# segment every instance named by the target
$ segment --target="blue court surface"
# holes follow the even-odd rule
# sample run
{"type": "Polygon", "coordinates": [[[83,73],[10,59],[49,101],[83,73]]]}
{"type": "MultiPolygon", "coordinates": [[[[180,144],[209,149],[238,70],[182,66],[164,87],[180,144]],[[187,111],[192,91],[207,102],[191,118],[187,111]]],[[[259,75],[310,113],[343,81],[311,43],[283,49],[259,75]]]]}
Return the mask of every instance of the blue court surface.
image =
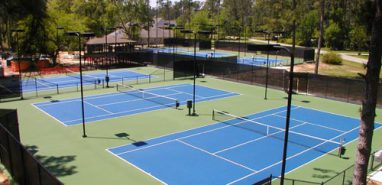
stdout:
{"type": "MultiPolygon", "coordinates": [[[[164,184],[188,185],[211,184],[252,184],[271,175],[280,176],[283,145],[286,107],[282,107],[239,118],[228,119],[218,123],[149,140],[107,149],[109,152],[164,184]]],[[[334,157],[338,158],[336,149],[340,146],[340,141],[349,142],[357,138],[360,120],[356,119],[302,107],[293,106],[291,114],[291,122],[289,139],[286,171],[289,172],[315,159],[328,153],[334,157]]],[[[382,125],[376,124],[376,129],[382,125]]],[[[215,114],[215,119],[219,116],[215,114]]]]}
{"type": "MultiPolygon", "coordinates": [[[[186,104],[186,100],[192,100],[193,84],[180,84],[178,85],[164,86],[140,90],[132,90],[115,93],[85,97],[85,119],[87,123],[102,120],[124,116],[146,112],[161,109],[172,107],[175,107],[176,99],[182,105],[186,104]]],[[[34,104],[33,105],[66,126],[79,124],[82,123],[81,104],[81,98],[56,101],[52,101],[34,104]]],[[[217,99],[238,95],[238,94],[210,88],[202,86],[196,86],[196,102],[200,102],[217,99]]]]}
{"type": "MultiPolygon", "coordinates": [[[[147,50],[154,52],[152,53],[176,53],[177,55],[181,55],[194,56],[194,50],[192,49],[186,50],[188,49],[180,48],[151,48],[147,50]]],[[[208,58],[213,58],[230,57],[235,56],[235,55],[228,53],[219,52],[207,51],[197,51],[196,54],[197,57],[208,58]]]]}
{"type": "MultiPolygon", "coordinates": [[[[241,64],[257,66],[266,66],[267,62],[267,58],[261,57],[246,57],[238,59],[238,63],[241,64]]],[[[289,61],[285,60],[277,59],[273,58],[269,58],[269,60],[268,61],[270,66],[276,66],[288,64],[286,63],[289,61]]]]}
{"type": "MultiPolygon", "coordinates": [[[[75,87],[79,85],[80,81],[80,77],[79,73],[73,73],[66,76],[55,77],[37,78],[31,78],[23,80],[22,85],[23,92],[33,92],[37,90],[40,91],[49,90],[59,88],[66,88],[75,87]]],[[[119,82],[123,80],[137,80],[137,78],[142,79],[148,79],[152,76],[126,70],[121,71],[109,71],[110,82],[119,82]]],[[[105,70],[101,72],[93,73],[83,73],[83,82],[85,85],[89,85],[98,84],[102,86],[101,81],[105,79],[106,74],[105,70]]]]}

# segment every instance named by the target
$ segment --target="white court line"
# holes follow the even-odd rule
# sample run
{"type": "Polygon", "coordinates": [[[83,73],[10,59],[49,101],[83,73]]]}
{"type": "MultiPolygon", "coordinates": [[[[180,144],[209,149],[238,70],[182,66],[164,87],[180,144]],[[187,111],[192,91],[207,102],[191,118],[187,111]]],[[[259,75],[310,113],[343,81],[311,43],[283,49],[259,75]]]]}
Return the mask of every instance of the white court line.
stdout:
{"type": "MultiPolygon", "coordinates": [[[[144,113],[143,109],[144,110],[154,108],[166,106],[167,107],[171,107],[172,103],[170,104],[159,105],[148,107],[147,107],[136,109],[126,111],[122,111],[110,114],[105,115],[101,115],[89,117],[85,117],[88,119],[91,119],[101,117],[108,116],[116,114],[126,113],[131,112],[142,110],[142,111],[138,113],[144,113]]],[[[217,98],[217,97],[229,95],[230,94],[222,94],[224,95],[211,96],[206,98],[196,99],[200,101],[201,100],[211,98],[217,98]]],[[[66,121],[64,122],[69,123],[81,120],[82,119],[77,119],[73,120],[66,121]]],[[[188,101],[186,100],[182,101],[178,102],[180,103],[185,103],[188,101]]],[[[142,99],[138,99],[141,101],[146,101],[148,100],[142,99]]],[[[211,100],[215,100],[217,99],[213,99],[211,100]]],[[[125,115],[123,116],[127,116],[129,115],[125,115]]]]}
{"type": "MultiPolygon", "coordinates": [[[[176,132],[164,135],[161,136],[148,139],[145,141],[149,141],[163,137],[165,137],[175,134],[179,134],[185,132],[192,131],[190,130],[200,129],[205,127],[209,127],[204,125],[205,126],[195,127],[197,128],[192,128],[176,132]]],[[[258,114],[269,111],[279,109],[283,107],[286,107],[284,106],[280,106],[282,107],[272,108],[268,109],[261,112],[257,113],[258,114]]],[[[108,150],[113,150],[111,149],[119,148],[123,146],[126,146],[126,144],[125,144],[123,145],[122,145],[114,147],[108,148],[108,150]]],[[[215,123],[210,126],[214,125],[219,124],[220,124],[220,122],[216,122],[215,120],[215,123]]],[[[128,144],[127,145],[131,145],[129,144],[128,144]]]]}
{"type": "MultiPolygon", "coordinates": [[[[284,132],[285,131],[280,131],[273,133],[269,135],[266,135],[262,137],[251,140],[237,145],[227,148],[220,150],[216,152],[213,153],[216,154],[229,150],[245,145],[259,140],[264,139],[268,137],[270,137],[277,134],[284,132]]],[[[300,124],[290,128],[291,129],[301,126],[306,124],[307,123],[303,123],[301,124],[300,124]]]]}
{"type": "Polygon", "coordinates": [[[83,102],[85,103],[96,108],[106,112],[110,114],[113,114],[113,112],[111,112],[103,108],[93,104],[86,101],[83,102]]]}
{"type": "Polygon", "coordinates": [[[220,156],[214,154],[205,150],[192,145],[184,141],[178,139],[174,139],[177,141],[192,148],[203,152],[208,154],[209,155],[210,155],[223,160],[230,163],[235,165],[246,169],[252,172],[256,172],[257,171],[253,169],[244,165],[238,163],[233,161],[220,156]]]}
{"type": "MultiPolygon", "coordinates": [[[[329,114],[339,116],[353,119],[357,120],[361,120],[360,119],[359,117],[353,117],[339,114],[330,112],[317,109],[309,107],[297,106],[302,108],[305,109],[310,109],[315,111],[329,114]]],[[[379,124],[382,125],[382,123],[376,122],[375,123],[375,124],[379,124]]],[[[333,101],[335,101],[334,99],[333,101]]]]}
{"type": "Polygon", "coordinates": [[[59,122],[61,124],[65,126],[69,126],[63,122],[62,122],[53,116],[51,115],[47,112],[41,109],[39,108],[41,107],[39,107],[34,104],[31,105],[33,106],[37,109],[41,111],[43,113],[49,117],[50,117],[55,120],[59,122]]]}
{"type": "MultiPolygon", "coordinates": [[[[117,92],[108,93],[97,95],[86,96],[85,99],[86,100],[101,99],[107,97],[120,96],[124,94],[122,93],[117,91],[117,92]]],[[[59,102],[55,102],[54,104],[58,104],[65,103],[74,102],[78,101],[79,98],[74,98],[70,99],[66,99],[59,102]]],[[[40,105],[38,106],[47,106],[51,105],[51,102],[44,102],[40,103],[35,103],[40,105]]],[[[155,87],[146,89],[144,90],[156,90],[161,88],[159,87],[155,87]]],[[[181,84],[177,85],[171,85],[174,86],[180,86],[191,85],[189,84],[181,84]]]]}
{"type": "MultiPolygon", "coordinates": [[[[97,106],[106,106],[118,104],[132,102],[141,101],[142,99],[142,98],[138,98],[138,99],[129,100],[125,101],[113,102],[115,103],[101,104],[97,106]]],[[[163,95],[160,96],[171,96],[180,94],[182,93],[174,93],[173,94],[163,95]]],[[[148,100],[153,99],[158,97],[153,97],[151,98],[143,98],[145,100],[148,100]]],[[[131,96],[135,97],[136,96],[130,95],[131,96]]]]}
{"type": "Polygon", "coordinates": [[[118,155],[115,154],[108,149],[105,150],[107,151],[111,154],[120,159],[123,161],[124,161],[135,168],[147,175],[151,177],[161,183],[165,185],[166,185],[168,184],[164,182],[150,173],[148,172],[147,172],[141,168],[131,163],[127,160],[123,158],[118,155]]]}
{"type": "MultiPolygon", "coordinates": [[[[172,105],[174,104],[164,104],[162,105],[163,104],[159,105],[148,107],[136,109],[128,110],[129,111],[124,111],[108,114],[104,114],[96,116],[86,117],[86,119],[90,119],[102,117],[109,116],[117,114],[132,112],[142,110],[154,108],[159,107],[167,106],[167,107],[172,105]]],[[[83,119],[75,119],[73,120],[66,121],[64,122],[69,123],[81,120],[83,119]]],[[[144,101],[144,99],[140,100],[143,101],[144,101]]],[[[142,113],[144,112],[140,112],[138,113],[142,113]]],[[[123,115],[126,116],[128,115],[123,115]]],[[[90,122],[92,122],[91,120],[90,122]]]]}
{"type": "MultiPolygon", "coordinates": [[[[109,118],[102,118],[100,119],[87,122],[87,123],[101,121],[107,119],[113,119],[123,117],[130,116],[138,114],[146,113],[148,112],[162,110],[160,109],[153,109],[151,110],[142,112],[138,112],[131,114],[124,115],[111,117],[109,118]]],[[[94,116],[89,119],[100,117],[111,116],[109,115],[100,115],[98,116],[94,116]]],[[[202,102],[198,102],[201,103],[207,102],[209,101],[213,101],[217,99],[210,99],[208,100],[203,100],[202,102]]],[[[118,114],[123,113],[130,112],[132,111],[120,111],[122,112],[115,113],[113,114],[118,114]]],[[[70,126],[79,124],[81,123],[76,123],[74,124],[70,124],[66,126],[70,126]]],[[[229,98],[232,96],[226,96],[228,97],[223,97],[219,99],[229,98]]],[[[70,122],[78,121],[79,119],[75,120],[70,120],[70,122]]],[[[181,101],[178,103],[186,103],[186,101],[181,101]]],[[[171,107],[171,105],[162,105],[164,106],[171,107]]],[[[143,108],[142,110],[149,109],[147,108],[143,108]]],[[[156,106],[153,106],[155,107],[159,107],[160,105],[156,106]]],[[[149,107],[149,108],[153,108],[154,107],[149,107]]],[[[138,110],[140,109],[135,109],[138,110]]]]}
{"type": "MultiPolygon", "coordinates": [[[[273,164],[255,172],[251,174],[245,176],[229,183],[227,184],[232,184],[240,181],[256,174],[266,170],[283,162],[281,161],[278,162],[273,164]]],[[[312,147],[295,154],[287,158],[287,160],[289,160],[293,158],[303,154],[304,153],[309,152],[307,151],[313,150],[319,146],[324,144],[328,142],[326,141],[327,142],[323,142],[312,147]]],[[[360,127],[355,127],[355,128],[337,136],[330,139],[329,140],[331,141],[349,133],[359,128],[360,127]]],[[[332,150],[326,153],[331,153],[329,152],[336,150],[336,148],[332,150]]],[[[313,161],[312,159],[310,162],[313,161]]],[[[322,157],[324,155],[323,153],[322,157]]]]}
{"type": "MultiPolygon", "coordinates": [[[[346,131],[330,127],[321,125],[308,122],[292,118],[289,119],[299,122],[305,122],[311,125],[321,127],[327,129],[332,130],[343,133],[346,132],[346,131]]],[[[274,115],[282,118],[283,118],[287,119],[286,118],[285,116],[278,115],[274,115]]]]}
{"type": "MultiPolygon", "coordinates": [[[[218,124],[220,123],[226,125],[216,128],[193,134],[178,138],[175,139],[185,139],[200,135],[204,134],[218,130],[224,129],[225,128],[230,127],[241,124],[246,122],[248,122],[243,120],[237,123],[230,125],[228,125],[223,122],[215,123],[218,124]]],[[[154,144],[149,146],[136,149],[123,152],[117,154],[120,155],[126,153],[134,152],[135,151],[142,150],[148,148],[152,148],[150,147],[156,146],[167,143],[170,141],[176,140],[174,139],[172,140],[166,141],[154,144]]],[[[280,111],[280,112],[284,112],[287,110],[282,110],[284,111],[280,111]]],[[[266,116],[268,116],[267,114],[266,116]]],[[[263,117],[265,117],[264,115],[263,117]]],[[[205,125],[204,127],[206,127],[205,125]]],[[[200,128],[202,128],[201,126],[200,128]]],[[[170,133],[169,135],[171,135],[170,133]]],[[[163,135],[162,137],[164,137],[163,135]]]]}
{"type": "MultiPolygon", "coordinates": [[[[189,95],[193,96],[193,94],[186,92],[176,90],[171,88],[166,88],[169,90],[180,93],[189,95]]],[[[204,96],[200,96],[195,94],[195,98],[196,97],[204,98],[204,96]]]]}

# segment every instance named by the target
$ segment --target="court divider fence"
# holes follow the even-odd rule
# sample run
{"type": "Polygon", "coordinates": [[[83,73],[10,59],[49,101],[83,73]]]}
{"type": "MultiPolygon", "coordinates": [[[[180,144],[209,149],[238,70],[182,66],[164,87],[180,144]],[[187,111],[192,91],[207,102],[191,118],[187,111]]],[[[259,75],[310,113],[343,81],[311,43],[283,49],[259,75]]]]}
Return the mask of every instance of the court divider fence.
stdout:
{"type": "MultiPolygon", "coordinates": [[[[223,79],[250,84],[263,85],[267,84],[269,86],[273,88],[286,91],[289,86],[289,71],[284,68],[276,67],[272,67],[268,68],[263,66],[257,66],[239,63],[236,62],[238,58],[234,57],[223,57],[219,58],[211,57],[196,57],[197,67],[197,75],[203,74],[215,76],[223,79]]],[[[294,92],[301,94],[311,95],[324,98],[337,100],[352,103],[360,104],[364,95],[365,81],[361,78],[346,78],[295,72],[294,75],[294,92]]],[[[180,54],[164,53],[154,53],[150,52],[145,55],[146,62],[155,66],[166,69],[173,70],[174,78],[187,76],[191,77],[193,73],[193,56],[189,56],[180,54]],[[188,66],[186,70],[184,66],[188,66]]],[[[382,97],[382,82],[379,85],[378,97],[382,97]]],[[[378,98],[377,106],[382,107],[382,98],[378,98]]]]}
{"type": "Polygon", "coordinates": [[[20,142],[18,127],[17,112],[16,110],[6,110],[2,109],[0,112],[0,158],[1,162],[7,170],[11,175],[13,179],[17,184],[24,185],[61,185],[64,183],[61,182],[44,167],[20,142]]]}
{"type": "MultiPolygon", "coordinates": [[[[341,171],[332,177],[322,182],[312,182],[303,180],[288,178],[284,178],[284,184],[287,185],[352,185],[353,176],[354,170],[354,164],[353,164],[341,171]]],[[[382,160],[375,155],[378,151],[374,151],[376,152],[372,152],[369,158],[369,164],[368,173],[378,170],[382,165],[382,160]]],[[[273,180],[270,184],[279,184],[280,177],[274,177],[271,176],[273,180]]],[[[260,183],[257,185],[269,185],[268,181],[264,180],[260,180],[259,182],[253,183],[255,184],[260,183]]]]}
{"type": "Polygon", "coordinates": [[[19,76],[12,76],[8,77],[1,77],[0,80],[0,102],[6,100],[19,99],[22,97],[21,88],[21,84],[19,76]]]}

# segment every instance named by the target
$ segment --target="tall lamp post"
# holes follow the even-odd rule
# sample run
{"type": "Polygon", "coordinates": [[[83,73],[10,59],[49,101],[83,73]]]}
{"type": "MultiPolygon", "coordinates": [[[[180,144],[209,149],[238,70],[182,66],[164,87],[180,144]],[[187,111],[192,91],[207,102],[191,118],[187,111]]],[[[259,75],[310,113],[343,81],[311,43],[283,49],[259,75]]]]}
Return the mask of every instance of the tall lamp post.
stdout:
{"type": "Polygon", "coordinates": [[[105,36],[105,43],[106,65],[106,74],[105,79],[106,83],[106,87],[109,88],[109,83],[110,79],[109,74],[109,66],[110,64],[108,56],[109,51],[108,42],[108,34],[107,34],[109,30],[115,30],[115,28],[113,27],[109,28],[106,28],[104,29],[105,33],[104,32],[105,36]]]}
{"type": "MultiPolygon", "coordinates": [[[[21,66],[20,62],[21,64],[20,58],[20,54],[19,39],[18,34],[23,32],[26,30],[20,29],[13,29],[10,31],[16,33],[16,44],[17,60],[18,64],[19,78],[20,83],[23,83],[21,82],[22,78],[21,66]]],[[[21,84],[20,85],[20,98],[23,99],[22,86],[21,84]]]]}
{"type": "Polygon", "coordinates": [[[268,86],[268,82],[269,66],[269,54],[270,46],[269,48],[270,44],[270,38],[271,32],[263,31],[254,31],[257,33],[263,33],[267,41],[267,57],[266,68],[265,89],[264,99],[267,100],[267,94],[268,86]]]}
{"type": "MultiPolygon", "coordinates": [[[[196,97],[196,71],[197,67],[196,56],[196,49],[197,35],[209,35],[213,32],[210,31],[202,30],[195,32],[191,30],[181,30],[182,33],[187,34],[194,34],[194,55],[193,60],[194,58],[193,64],[194,62],[193,69],[193,102],[192,102],[193,104],[192,109],[193,107],[192,116],[197,116],[195,103],[196,97]]],[[[199,39],[198,40],[199,42],[199,39]]]]}
{"type": "Polygon", "coordinates": [[[55,60],[53,61],[58,62],[56,61],[60,51],[60,45],[61,45],[59,37],[59,30],[63,30],[64,28],[65,27],[57,26],[56,29],[56,40],[57,52],[56,50],[57,54],[55,55],[57,55],[55,60]]]}
{"type": "Polygon", "coordinates": [[[294,68],[294,46],[292,49],[292,51],[291,51],[285,47],[278,46],[274,46],[274,48],[278,48],[280,50],[284,50],[289,54],[290,54],[291,61],[290,68],[289,77],[289,81],[288,98],[287,107],[286,124],[285,129],[284,144],[283,148],[282,167],[281,174],[280,185],[283,185],[284,178],[285,174],[286,162],[287,150],[289,134],[290,120],[291,108],[291,104],[293,92],[294,68]]]}
{"type": "Polygon", "coordinates": [[[69,31],[64,33],[66,34],[64,35],[70,36],[74,36],[78,37],[79,54],[80,76],[80,83],[81,89],[80,87],[81,95],[81,103],[82,123],[82,127],[83,133],[82,137],[84,138],[88,136],[86,134],[85,123],[85,110],[84,105],[83,86],[83,78],[82,71],[81,52],[81,37],[85,37],[90,38],[88,37],[93,37],[96,35],[92,32],[81,32],[83,33],[76,31],[69,31]]]}
{"type": "Polygon", "coordinates": [[[273,46],[270,45],[270,38],[272,34],[280,34],[285,33],[280,31],[275,32],[261,31],[254,31],[257,33],[263,33],[267,41],[267,54],[266,71],[266,75],[265,90],[264,99],[267,100],[268,83],[269,71],[269,54],[270,50],[275,50],[273,46]]]}
{"type": "MultiPolygon", "coordinates": [[[[284,181],[286,165],[287,150],[289,134],[290,117],[291,111],[291,104],[293,91],[294,65],[294,58],[296,35],[296,21],[297,20],[293,19],[292,24],[292,51],[289,51],[286,47],[281,48],[285,50],[290,54],[291,60],[289,76],[289,81],[288,98],[287,107],[286,124],[285,128],[286,128],[284,136],[284,144],[283,148],[282,165],[281,174],[280,185],[284,185],[284,181]]],[[[295,10],[296,8],[296,1],[294,0],[292,2],[292,9],[295,10]]]]}

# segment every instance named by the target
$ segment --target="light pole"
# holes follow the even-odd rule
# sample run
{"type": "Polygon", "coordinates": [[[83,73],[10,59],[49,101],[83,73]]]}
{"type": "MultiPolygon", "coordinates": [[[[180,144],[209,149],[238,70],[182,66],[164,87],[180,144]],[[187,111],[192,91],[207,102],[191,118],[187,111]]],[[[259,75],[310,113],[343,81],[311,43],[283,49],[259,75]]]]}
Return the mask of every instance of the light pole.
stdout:
{"type": "Polygon", "coordinates": [[[111,28],[106,28],[104,29],[105,33],[105,46],[106,58],[105,56],[106,60],[106,74],[105,79],[106,83],[106,87],[109,88],[109,83],[110,79],[109,74],[109,66],[110,64],[108,56],[109,51],[108,42],[108,37],[107,39],[108,35],[108,30],[115,30],[115,28],[113,27],[111,28]]]}
{"type": "Polygon", "coordinates": [[[82,127],[83,133],[82,137],[84,138],[88,136],[86,134],[85,123],[85,109],[84,105],[83,86],[83,78],[82,71],[81,52],[81,37],[87,37],[87,38],[96,36],[95,35],[95,34],[91,32],[83,32],[83,33],[76,31],[68,31],[70,32],[65,32],[65,35],[70,36],[74,36],[78,37],[79,55],[80,80],[81,101],[81,105],[82,121],[82,127]]]}
{"type": "MultiPolygon", "coordinates": [[[[294,65],[294,55],[295,49],[296,33],[296,21],[297,20],[293,19],[292,28],[292,51],[289,51],[286,47],[281,48],[285,50],[290,54],[291,60],[289,76],[289,83],[288,96],[287,109],[286,122],[284,138],[283,154],[282,159],[282,167],[281,172],[280,185],[284,185],[284,181],[286,165],[287,149],[288,145],[289,131],[290,120],[291,108],[291,104],[293,91],[294,65]]],[[[296,1],[294,0],[292,2],[292,9],[295,10],[296,8],[296,1]]]]}
{"type": "Polygon", "coordinates": [[[287,104],[287,109],[286,122],[284,140],[283,154],[282,161],[282,167],[281,174],[280,185],[284,185],[283,184],[285,172],[286,163],[287,149],[289,133],[290,122],[291,106],[292,97],[293,93],[294,67],[294,44],[292,50],[293,51],[291,51],[285,47],[279,46],[274,46],[274,48],[276,48],[284,50],[289,54],[290,54],[291,62],[290,66],[289,79],[288,99],[287,104]]]}
{"type": "Polygon", "coordinates": [[[274,50],[272,46],[270,44],[270,40],[271,34],[281,34],[285,32],[279,32],[281,31],[276,32],[260,31],[254,31],[257,33],[263,33],[266,38],[267,42],[267,56],[266,69],[265,90],[264,99],[267,100],[268,81],[269,71],[269,53],[272,48],[274,50]]]}
{"type": "Polygon", "coordinates": [[[270,44],[270,38],[271,32],[263,31],[255,31],[258,33],[263,33],[265,36],[267,40],[267,54],[266,71],[265,86],[265,90],[264,99],[267,100],[267,96],[268,82],[269,66],[269,54],[270,46],[269,48],[270,44]]]}
{"type": "MultiPolygon", "coordinates": [[[[193,101],[193,109],[192,116],[198,116],[196,112],[196,102],[195,104],[196,98],[196,71],[197,67],[196,56],[196,49],[197,35],[210,35],[211,33],[211,31],[201,30],[197,32],[195,32],[191,30],[181,30],[182,33],[189,34],[194,34],[194,55],[193,60],[194,58],[193,65],[193,101]]],[[[198,40],[199,42],[199,39],[198,40]]]]}
{"type": "Polygon", "coordinates": [[[22,85],[22,75],[21,68],[20,53],[19,40],[18,33],[21,33],[25,31],[26,30],[20,29],[13,29],[10,31],[16,33],[16,45],[17,59],[19,75],[20,91],[20,98],[23,99],[22,87],[21,83],[22,85]]]}
{"type": "Polygon", "coordinates": [[[60,26],[57,26],[56,29],[56,44],[57,48],[56,55],[55,59],[53,61],[55,62],[54,66],[55,65],[57,61],[57,57],[59,56],[60,48],[61,43],[60,45],[59,35],[58,34],[59,30],[63,30],[64,28],[60,26]]]}

